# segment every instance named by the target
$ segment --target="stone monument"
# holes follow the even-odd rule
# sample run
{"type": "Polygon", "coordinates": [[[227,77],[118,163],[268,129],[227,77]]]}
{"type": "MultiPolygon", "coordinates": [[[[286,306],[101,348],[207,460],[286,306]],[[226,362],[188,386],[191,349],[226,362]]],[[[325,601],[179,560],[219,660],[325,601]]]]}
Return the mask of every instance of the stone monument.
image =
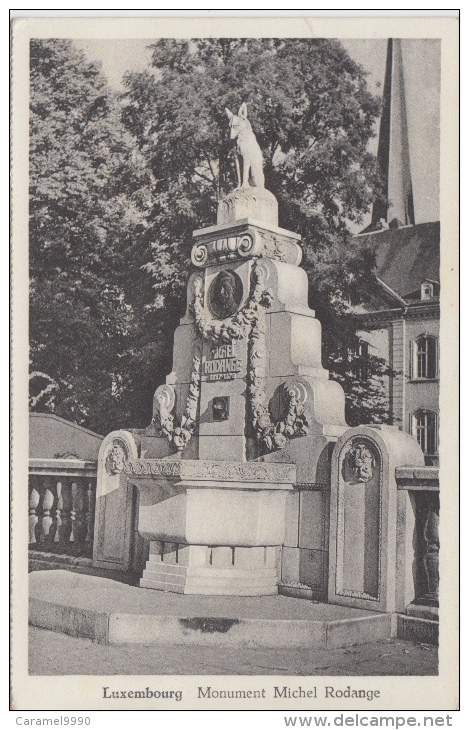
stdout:
{"type": "MultiPolygon", "coordinates": [[[[289,495],[298,479],[311,478],[319,459],[318,439],[323,447],[345,429],[343,392],[339,384],[329,380],[321,362],[321,325],[308,305],[308,279],[301,267],[300,235],[279,227],[276,196],[264,188],[264,179],[259,161],[260,150],[247,118],[246,105],[242,105],[238,115],[230,115],[231,135],[237,142],[243,172],[238,187],[219,202],[216,225],[195,231],[192,259],[195,269],[187,285],[187,311],[174,335],[173,370],[155,393],[152,425],[143,433],[133,434],[139,458],[127,457],[122,468],[129,482],[138,488],[138,531],[150,544],[150,554],[140,584],[145,587],[191,593],[254,595],[277,593],[280,576],[280,549],[285,539],[289,495]]],[[[107,482],[117,479],[109,469],[110,460],[103,452],[98,500],[109,498],[107,482]]],[[[97,530],[101,552],[107,536],[102,525],[97,530]]],[[[119,439],[115,433],[106,449],[119,439]]]]}
{"type": "Polygon", "coordinates": [[[232,139],[237,139],[238,188],[219,201],[216,225],[195,231],[192,258],[194,268],[187,285],[187,308],[174,335],[173,370],[154,395],[152,425],[141,431],[112,432],[103,443],[99,460],[94,565],[125,569],[140,555],[142,537],[149,546],[149,555],[140,582],[141,587],[192,594],[263,595],[278,593],[280,582],[289,595],[306,595],[347,605],[390,611],[407,600],[409,578],[404,552],[410,550],[408,536],[399,552],[396,546],[396,528],[412,519],[410,510],[397,497],[394,468],[423,461],[416,441],[394,428],[349,430],[344,417],[345,398],[341,385],[331,380],[321,361],[321,325],[308,305],[308,278],[301,264],[300,235],[279,227],[277,198],[264,187],[261,152],[242,104],[237,116],[228,111],[232,139]],[[129,539],[137,529],[139,539],[129,539]]]}

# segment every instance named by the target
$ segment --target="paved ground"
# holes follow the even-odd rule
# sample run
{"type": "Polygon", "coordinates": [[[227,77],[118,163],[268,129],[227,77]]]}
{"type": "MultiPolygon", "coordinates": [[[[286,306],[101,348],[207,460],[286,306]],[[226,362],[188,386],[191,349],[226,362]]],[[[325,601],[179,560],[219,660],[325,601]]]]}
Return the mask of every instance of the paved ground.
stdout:
{"type": "Polygon", "coordinates": [[[310,601],[278,595],[257,597],[184,595],[140,588],[131,586],[105,578],[74,573],[66,570],[32,572],[29,578],[29,596],[35,598],[58,604],[107,613],[154,614],[152,615],[187,617],[216,617],[250,619],[333,621],[354,617],[370,617],[369,611],[328,604],[318,604],[310,601]]]}
{"type": "Polygon", "coordinates": [[[224,675],[371,676],[402,675],[436,675],[438,671],[438,648],[394,639],[385,640],[374,643],[332,650],[284,649],[247,649],[224,647],[167,646],[129,645],[99,645],[89,640],[72,637],[30,626],[30,657],[29,673],[36,675],[61,675],[73,674],[114,675],[205,674],[224,675]]]}

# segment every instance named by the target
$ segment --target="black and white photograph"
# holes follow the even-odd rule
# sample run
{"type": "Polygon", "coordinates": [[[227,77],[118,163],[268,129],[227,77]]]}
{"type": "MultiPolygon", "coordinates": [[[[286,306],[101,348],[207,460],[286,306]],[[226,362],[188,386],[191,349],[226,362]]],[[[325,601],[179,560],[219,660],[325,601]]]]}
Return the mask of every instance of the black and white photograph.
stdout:
{"type": "Polygon", "coordinates": [[[12,286],[13,372],[12,489],[13,709],[456,710],[458,706],[457,383],[457,79],[457,18],[335,19],[334,24],[316,19],[96,19],[20,18],[13,22],[12,286]]]}

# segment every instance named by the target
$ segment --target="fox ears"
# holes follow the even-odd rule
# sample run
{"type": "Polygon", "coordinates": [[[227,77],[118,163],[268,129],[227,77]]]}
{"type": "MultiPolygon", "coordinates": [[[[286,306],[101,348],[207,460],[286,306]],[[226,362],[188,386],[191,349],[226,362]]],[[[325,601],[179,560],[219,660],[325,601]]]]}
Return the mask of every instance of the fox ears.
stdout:
{"type": "MultiPolygon", "coordinates": [[[[243,102],[239,109],[238,114],[239,118],[246,119],[247,117],[247,108],[246,103],[243,102]]],[[[225,110],[229,120],[230,120],[230,122],[234,115],[229,109],[225,108],[225,110]]]]}

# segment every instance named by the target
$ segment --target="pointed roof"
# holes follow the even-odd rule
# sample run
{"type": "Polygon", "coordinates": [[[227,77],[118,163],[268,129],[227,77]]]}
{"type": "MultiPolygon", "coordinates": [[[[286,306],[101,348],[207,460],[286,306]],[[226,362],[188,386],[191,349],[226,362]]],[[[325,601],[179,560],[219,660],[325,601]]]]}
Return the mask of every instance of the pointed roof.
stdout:
{"type": "Polygon", "coordinates": [[[377,199],[373,204],[371,223],[366,232],[383,228],[415,224],[410,163],[404,76],[401,39],[388,39],[385,79],[383,95],[383,104],[380,127],[377,160],[377,164],[385,183],[384,196],[389,205],[377,199]]]}
{"type": "Polygon", "coordinates": [[[428,280],[437,284],[440,280],[440,222],[430,222],[394,229],[382,230],[359,235],[375,252],[376,258],[376,276],[386,289],[395,293],[401,300],[410,301],[415,298],[415,293],[420,291],[420,287],[423,281],[428,280]]]}

